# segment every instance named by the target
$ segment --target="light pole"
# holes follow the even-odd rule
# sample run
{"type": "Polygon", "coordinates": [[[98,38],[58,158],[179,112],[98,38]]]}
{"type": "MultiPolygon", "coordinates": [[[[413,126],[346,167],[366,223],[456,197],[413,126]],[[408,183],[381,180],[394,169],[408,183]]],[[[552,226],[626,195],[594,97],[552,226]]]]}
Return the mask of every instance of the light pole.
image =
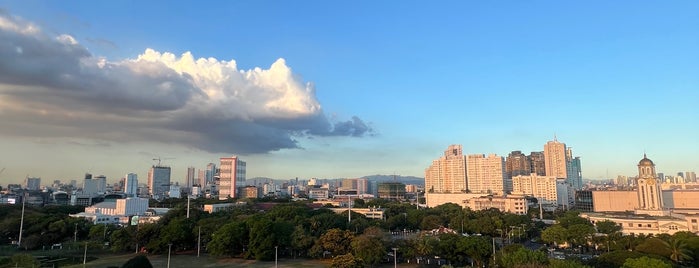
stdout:
{"type": "Polygon", "coordinates": [[[278,246],[275,246],[275,268],[279,267],[278,266],[278,246]]]}
{"type": "Polygon", "coordinates": [[[197,249],[197,257],[200,257],[200,253],[201,237],[201,226],[199,226],[198,231],[197,249]]]}
{"type": "Polygon", "coordinates": [[[77,242],[77,227],[78,223],[75,223],[74,234],[74,242],[77,242]]]}
{"type": "Polygon", "coordinates": [[[168,253],[167,268],[170,268],[170,263],[171,249],[172,243],[169,243],[168,246],[168,253]]]}
{"type": "Polygon", "coordinates": [[[392,248],[392,249],[394,252],[394,267],[397,267],[397,248],[393,247],[395,248],[392,248]]]}
{"type": "Polygon", "coordinates": [[[87,266],[86,265],[86,261],[87,245],[88,245],[86,241],[85,243],[84,255],[83,262],[83,267],[87,266]]]}

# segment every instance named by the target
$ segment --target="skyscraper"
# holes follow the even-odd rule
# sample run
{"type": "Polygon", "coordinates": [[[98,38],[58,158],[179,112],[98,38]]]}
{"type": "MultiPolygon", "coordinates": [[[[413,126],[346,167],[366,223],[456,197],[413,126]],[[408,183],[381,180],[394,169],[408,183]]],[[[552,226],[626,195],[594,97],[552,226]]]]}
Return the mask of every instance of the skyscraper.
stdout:
{"type": "Polygon", "coordinates": [[[185,185],[186,189],[185,192],[191,192],[191,189],[193,185],[197,184],[195,180],[195,171],[196,171],[194,167],[188,167],[187,170],[187,175],[185,185]]]}
{"type": "Polygon", "coordinates": [[[529,175],[532,173],[531,168],[531,162],[529,158],[524,154],[520,151],[513,151],[506,157],[505,180],[505,191],[510,192],[513,190],[512,179],[513,176],[525,175],[529,175]]]}
{"type": "Polygon", "coordinates": [[[581,168],[581,164],[580,157],[572,157],[572,148],[569,147],[567,151],[568,166],[566,182],[572,187],[576,190],[581,190],[583,186],[582,179],[581,168]]]}
{"type": "Polygon", "coordinates": [[[219,184],[219,199],[224,200],[228,198],[237,198],[237,186],[245,186],[246,167],[246,163],[238,158],[236,155],[232,157],[224,157],[220,158],[219,177],[220,177],[219,184]]]}
{"type": "Polygon", "coordinates": [[[212,185],[214,181],[214,176],[216,176],[217,172],[216,165],[213,163],[209,163],[206,168],[205,177],[205,183],[201,185],[204,186],[212,185]]]}
{"type": "Polygon", "coordinates": [[[40,190],[41,180],[41,178],[27,177],[26,176],[25,183],[25,188],[28,190],[36,191],[40,190]]]}
{"type": "Polygon", "coordinates": [[[444,153],[444,156],[440,157],[439,159],[433,160],[432,164],[425,171],[425,191],[436,193],[458,193],[467,191],[466,172],[466,158],[463,154],[462,147],[461,145],[450,145],[444,153]]]}
{"type": "Polygon", "coordinates": [[[156,165],[151,168],[148,173],[148,180],[149,194],[154,198],[159,199],[165,197],[170,189],[171,179],[171,168],[167,166],[156,165]]]}
{"type": "Polygon", "coordinates": [[[567,178],[567,166],[568,162],[566,158],[566,146],[564,143],[558,142],[554,137],[554,141],[549,141],[544,145],[545,171],[547,176],[558,178],[567,178]]]}
{"type": "Polygon", "coordinates": [[[482,154],[474,154],[466,156],[467,180],[468,190],[473,193],[484,193],[500,195],[504,194],[504,181],[505,177],[504,168],[505,164],[503,158],[494,154],[486,156],[482,154]]]}
{"type": "Polygon", "coordinates": [[[129,197],[136,197],[138,192],[138,183],[137,174],[133,173],[128,173],[126,176],[125,180],[124,193],[129,197]]]}
{"type": "MultiPolygon", "coordinates": [[[[530,164],[531,164],[531,173],[533,173],[539,176],[546,176],[545,161],[544,152],[531,152],[529,156],[528,156],[530,164]]],[[[526,175],[530,175],[528,174],[523,174],[526,175]]]]}

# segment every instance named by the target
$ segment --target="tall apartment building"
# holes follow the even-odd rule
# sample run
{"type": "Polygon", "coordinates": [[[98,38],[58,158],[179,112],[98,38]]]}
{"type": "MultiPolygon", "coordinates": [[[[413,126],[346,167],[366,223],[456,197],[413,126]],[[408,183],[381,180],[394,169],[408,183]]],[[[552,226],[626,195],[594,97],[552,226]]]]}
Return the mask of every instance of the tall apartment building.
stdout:
{"type": "Polygon", "coordinates": [[[224,200],[228,198],[237,198],[237,187],[245,186],[246,166],[246,162],[242,161],[236,155],[231,157],[224,157],[220,158],[219,177],[220,177],[219,184],[219,199],[224,200]]]}
{"type": "Polygon", "coordinates": [[[695,172],[691,171],[687,171],[686,173],[685,171],[685,181],[688,182],[697,182],[697,177],[695,172]]]}
{"type": "Polygon", "coordinates": [[[171,178],[171,168],[167,166],[155,165],[157,166],[152,166],[148,173],[148,183],[149,193],[152,197],[157,199],[165,197],[170,190],[171,178]]]}
{"type": "Polygon", "coordinates": [[[124,192],[127,196],[128,197],[136,197],[138,193],[138,183],[137,174],[132,173],[128,173],[125,179],[124,192]]]}
{"type": "Polygon", "coordinates": [[[214,184],[214,178],[218,172],[217,171],[216,165],[213,163],[209,163],[206,168],[205,175],[205,183],[202,184],[202,186],[205,186],[214,184]]]}
{"type": "Polygon", "coordinates": [[[368,180],[364,178],[356,178],[354,179],[343,179],[342,182],[342,190],[356,190],[357,194],[365,194],[369,192],[369,187],[368,180]]]}
{"type": "Polygon", "coordinates": [[[554,141],[548,141],[544,146],[544,150],[545,166],[546,176],[565,179],[568,177],[567,174],[568,169],[567,164],[568,164],[567,157],[566,146],[564,143],[558,142],[554,137],[554,141]]]}
{"type": "Polygon", "coordinates": [[[505,192],[512,192],[512,177],[522,175],[528,175],[532,173],[531,168],[531,162],[529,158],[524,154],[520,151],[512,151],[507,157],[505,163],[505,192]]]}
{"type": "Polygon", "coordinates": [[[486,156],[482,154],[473,154],[466,157],[467,175],[467,180],[468,190],[473,193],[484,193],[500,195],[504,194],[505,166],[503,158],[494,154],[486,156]]]}
{"type": "Polygon", "coordinates": [[[433,160],[432,164],[425,171],[425,191],[436,193],[456,193],[465,192],[467,189],[466,166],[466,158],[463,154],[462,147],[461,145],[450,145],[444,153],[444,156],[440,157],[439,159],[433,160]]]}
{"type": "Polygon", "coordinates": [[[41,178],[35,177],[26,177],[25,182],[25,188],[28,190],[36,191],[40,190],[41,184],[41,178]]]}
{"type": "MultiPolygon", "coordinates": [[[[531,169],[530,167],[531,172],[536,174],[539,176],[546,176],[545,161],[544,152],[531,152],[529,156],[528,156],[530,164],[531,164],[531,169]]],[[[529,175],[527,174],[522,174],[525,175],[529,175]]]]}
{"type": "Polygon", "coordinates": [[[188,167],[187,169],[187,173],[186,177],[185,186],[186,187],[185,192],[191,192],[191,188],[196,184],[197,184],[195,175],[196,169],[193,167],[188,167]]]}
{"type": "Polygon", "coordinates": [[[530,196],[537,198],[540,203],[552,205],[557,204],[559,196],[557,192],[557,178],[552,176],[540,176],[534,173],[527,176],[522,175],[513,177],[513,189],[512,193],[514,194],[530,196]]]}

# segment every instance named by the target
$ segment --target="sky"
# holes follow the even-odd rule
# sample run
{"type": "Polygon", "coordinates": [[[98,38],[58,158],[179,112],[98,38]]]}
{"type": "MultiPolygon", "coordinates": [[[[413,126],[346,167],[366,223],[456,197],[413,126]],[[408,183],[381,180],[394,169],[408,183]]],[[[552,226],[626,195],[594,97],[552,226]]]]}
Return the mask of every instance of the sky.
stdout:
{"type": "Polygon", "coordinates": [[[699,48],[699,1],[674,1],[670,4],[654,1],[120,1],[0,1],[0,170],[0,184],[19,183],[26,177],[41,177],[43,181],[81,179],[85,172],[106,175],[110,183],[133,171],[144,181],[149,167],[160,160],[173,168],[173,181],[183,182],[187,167],[203,168],[221,157],[237,155],[247,162],[247,177],[297,178],[338,178],[380,174],[424,177],[424,170],[451,144],[463,144],[464,154],[507,154],[512,150],[539,151],[555,136],[581,157],[583,178],[596,179],[637,174],[636,167],[644,152],[655,162],[657,171],[669,174],[699,170],[699,48]]]}

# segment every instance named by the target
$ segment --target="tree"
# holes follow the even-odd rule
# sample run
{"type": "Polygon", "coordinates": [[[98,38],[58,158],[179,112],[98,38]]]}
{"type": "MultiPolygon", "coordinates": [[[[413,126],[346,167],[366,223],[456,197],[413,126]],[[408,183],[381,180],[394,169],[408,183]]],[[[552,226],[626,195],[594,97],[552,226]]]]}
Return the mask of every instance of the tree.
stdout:
{"type": "Polygon", "coordinates": [[[35,259],[32,255],[28,254],[16,254],[11,257],[11,266],[6,266],[9,267],[39,267],[40,263],[39,261],[35,259]]]}
{"type": "Polygon", "coordinates": [[[248,220],[249,225],[250,223],[249,244],[248,250],[246,253],[247,257],[251,257],[257,260],[264,260],[268,261],[274,259],[275,251],[275,246],[278,246],[273,228],[274,224],[271,220],[264,216],[254,217],[248,220]]]}
{"type": "Polygon", "coordinates": [[[549,243],[561,244],[567,241],[568,237],[568,233],[567,229],[561,226],[556,224],[542,231],[541,236],[541,238],[544,242],[549,243]]]}
{"type": "Polygon", "coordinates": [[[153,268],[153,267],[148,258],[144,255],[137,255],[129,260],[120,267],[123,268],[153,268]]]}
{"type": "Polygon", "coordinates": [[[249,236],[249,231],[245,223],[241,221],[235,221],[224,225],[212,235],[212,240],[207,245],[207,251],[214,256],[231,256],[231,257],[240,255],[243,251],[243,246],[247,243],[249,236]]]}
{"type": "Polygon", "coordinates": [[[501,261],[504,267],[539,267],[548,264],[548,259],[545,253],[540,251],[532,251],[522,247],[514,252],[510,253],[506,253],[502,256],[501,261]]]}
{"type": "Polygon", "coordinates": [[[357,237],[352,240],[351,244],[353,255],[363,260],[365,264],[373,265],[379,263],[386,254],[386,249],[383,244],[380,237],[377,237],[365,234],[357,237]]]}
{"type": "Polygon", "coordinates": [[[481,267],[484,261],[490,258],[492,250],[491,246],[490,239],[482,236],[472,236],[468,237],[462,237],[459,242],[458,247],[458,251],[464,253],[470,257],[474,262],[475,266],[481,267]]]}
{"type": "Polygon", "coordinates": [[[644,256],[639,258],[627,259],[624,263],[622,267],[625,268],[646,268],[650,267],[657,268],[672,268],[672,265],[661,260],[647,257],[648,256],[644,256]]]}
{"type": "Polygon", "coordinates": [[[570,228],[568,227],[577,224],[581,224],[592,225],[590,221],[579,216],[579,212],[575,211],[567,211],[560,217],[558,217],[558,224],[565,228],[570,228]]]}
{"type": "Polygon", "coordinates": [[[658,238],[653,237],[646,239],[640,244],[635,249],[640,252],[649,254],[653,254],[658,256],[669,257],[671,253],[669,247],[668,243],[658,238]]]}
{"type": "Polygon", "coordinates": [[[331,263],[330,267],[333,268],[362,268],[364,267],[362,259],[355,257],[350,253],[348,254],[339,255],[335,257],[334,257],[331,263]]]}
{"type": "Polygon", "coordinates": [[[564,260],[550,259],[548,268],[591,268],[590,266],[584,265],[576,261],[572,260],[564,260]]]}
{"type": "Polygon", "coordinates": [[[351,242],[354,237],[350,231],[338,229],[329,229],[326,233],[319,237],[319,238],[311,249],[311,255],[315,257],[322,257],[325,251],[331,252],[332,256],[337,256],[346,254],[351,252],[351,242]]]}
{"type": "Polygon", "coordinates": [[[568,237],[567,241],[571,242],[572,245],[586,245],[596,230],[591,225],[585,224],[573,224],[567,229],[568,233],[568,237]]]}
{"type": "Polygon", "coordinates": [[[612,221],[608,220],[603,220],[605,221],[600,221],[596,222],[596,228],[599,233],[603,233],[609,235],[613,233],[621,231],[621,226],[612,221]]]}
{"type": "Polygon", "coordinates": [[[691,260],[693,259],[691,250],[689,249],[685,240],[677,238],[671,238],[670,241],[665,243],[666,247],[670,252],[669,258],[673,261],[677,263],[681,263],[685,261],[691,260]]]}

